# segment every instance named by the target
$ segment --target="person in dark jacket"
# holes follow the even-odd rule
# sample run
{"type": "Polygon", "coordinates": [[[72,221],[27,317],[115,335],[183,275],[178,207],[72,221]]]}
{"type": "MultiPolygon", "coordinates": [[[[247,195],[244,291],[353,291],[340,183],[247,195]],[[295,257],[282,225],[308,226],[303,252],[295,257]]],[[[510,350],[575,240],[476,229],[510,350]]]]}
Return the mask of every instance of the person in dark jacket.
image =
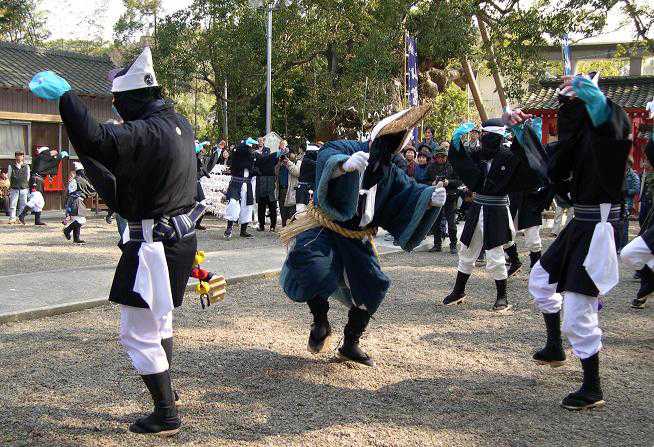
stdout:
{"type": "Polygon", "coordinates": [[[559,137],[555,152],[549,162],[548,178],[557,188],[557,193],[567,195],[574,205],[574,217],[533,267],[529,279],[529,290],[538,308],[543,314],[547,336],[545,347],[534,353],[533,360],[538,364],[560,366],[566,359],[562,345],[561,332],[567,335],[574,354],[580,359],[583,371],[583,383],[579,390],[566,396],[560,405],[569,410],[588,409],[604,405],[599,373],[599,352],[602,347],[602,331],[599,326],[599,295],[606,295],[619,281],[619,267],[615,244],[620,216],[623,184],[627,159],[631,146],[631,123],[622,108],[607,98],[597,85],[597,77],[578,76],[567,78],[560,89],[557,125],[559,137]],[[563,325],[560,317],[562,308],[564,316],[563,325]]]}
{"type": "Polygon", "coordinates": [[[445,147],[440,147],[436,150],[434,161],[429,165],[428,169],[429,177],[433,185],[441,183],[446,190],[447,194],[447,198],[446,202],[442,208],[433,229],[434,245],[430,251],[437,252],[442,251],[442,222],[447,222],[449,241],[450,239],[450,253],[457,254],[457,239],[456,210],[458,197],[459,193],[458,189],[462,184],[447,159],[448,152],[445,147]]]}
{"type": "Polygon", "coordinates": [[[479,151],[467,152],[461,142],[462,136],[474,128],[474,123],[464,123],[454,132],[448,158],[459,178],[475,193],[473,202],[467,214],[464,228],[461,237],[457,278],[452,292],[443,300],[443,304],[450,305],[462,302],[465,297],[465,286],[481,251],[486,250],[486,268],[496,282],[496,299],[492,311],[507,311],[510,307],[506,293],[506,286],[508,277],[503,247],[514,238],[514,229],[510,215],[508,193],[542,186],[542,178],[530,165],[525,152],[524,136],[528,131],[531,136],[535,131],[530,126],[526,131],[521,127],[523,121],[530,115],[518,114],[520,124],[510,129],[517,134],[510,149],[503,145],[507,129],[503,119],[493,119],[485,121],[482,125],[481,147],[479,151]]]}
{"type": "Polygon", "coordinates": [[[414,169],[414,173],[413,177],[417,183],[431,186],[432,182],[430,179],[428,169],[429,165],[430,155],[429,148],[426,146],[421,146],[420,149],[425,149],[420,151],[417,156],[417,163],[414,169]]]}
{"type": "Polygon", "coordinates": [[[66,81],[51,71],[38,73],[30,83],[30,89],[41,98],[57,102],[64,126],[91,183],[109,206],[129,222],[120,246],[122,255],[118,263],[110,293],[110,300],[121,305],[120,340],[154,400],[154,412],[130,425],[130,431],[145,434],[173,435],[179,431],[181,423],[178,414],[169,370],[172,359],[172,310],[181,305],[195,257],[197,245],[194,224],[202,210],[195,202],[197,177],[193,128],[184,117],[176,113],[171,103],[164,101],[154,72],[150,50],[148,46],[129,67],[110,72],[114,106],[124,121],[123,125],[99,124],[66,81]]]}
{"type": "MultiPolygon", "coordinates": [[[[256,170],[255,199],[257,204],[258,220],[258,231],[265,231],[266,211],[268,211],[270,219],[270,231],[274,232],[276,228],[277,218],[277,199],[276,188],[275,165],[262,164],[266,167],[260,167],[256,170]]],[[[264,145],[264,137],[258,138],[258,146],[255,152],[257,158],[263,158],[271,155],[270,149],[264,145]]]]}

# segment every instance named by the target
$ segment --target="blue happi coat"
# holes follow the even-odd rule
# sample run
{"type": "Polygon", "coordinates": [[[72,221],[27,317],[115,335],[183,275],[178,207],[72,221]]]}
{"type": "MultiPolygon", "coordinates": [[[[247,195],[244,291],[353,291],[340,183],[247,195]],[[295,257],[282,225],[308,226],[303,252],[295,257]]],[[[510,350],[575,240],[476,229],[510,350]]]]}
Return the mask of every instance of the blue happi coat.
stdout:
{"type": "MultiPolygon", "coordinates": [[[[378,309],[390,285],[390,280],[382,271],[369,240],[351,239],[319,226],[298,235],[282,269],[280,283],[285,293],[294,301],[305,302],[317,296],[326,298],[334,295],[349,306],[365,307],[371,314],[378,309]]],[[[409,251],[418,246],[431,229],[441,208],[431,207],[431,197],[435,187],[418,184],[393,164],[384,167],[383,175],[377,185],[374,218],[367,227],[380,227],[388,231],[400,244],[404,250],[409,251]]],[[[332,179],[335,169],[357,151],[368,152],[368,142],[344,141],[334,141],[326,144],[319,152],[316,167],[316,189],[314,195],[314,205],[319,208],[332,220],[347,229],[360,230],[359,194],[360,174],[355,171],[332,179]]]]}

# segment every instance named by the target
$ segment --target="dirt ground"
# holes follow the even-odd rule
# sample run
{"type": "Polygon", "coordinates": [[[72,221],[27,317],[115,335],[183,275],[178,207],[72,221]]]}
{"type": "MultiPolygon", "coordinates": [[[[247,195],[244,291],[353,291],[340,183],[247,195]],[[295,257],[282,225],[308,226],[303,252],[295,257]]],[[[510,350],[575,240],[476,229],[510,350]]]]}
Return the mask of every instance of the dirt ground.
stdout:
{"type": "MultiPolygon", "coordinates": [[[[59,220],[47,219],[47,226],[33,226],[33,216],[28,216],[26,220],[27,225],[6,225],[7,219],[0,220],[0,245],[1,249],[0,264],[0,275],[27,273],[68,268],[72,269],[99,265],[116,264],[121,252],[116,246],[118,235],[116,224],[106,224],[104,217],[87,219],[87,224],[83,225],[81,237],[87,244],[79,245],[65,239],[62,233],[63,226],[59,220]]],[[[224,221],[212,218],[205,218],[203,222],[209,231],[198,231],[198,246],[207,251],[213,251],[270,246],[278,243],[278,235],[270,232],[258,232],[253,227],[249,231],[256,236],[252,239],[243,239],[237,236],[228,241],[222,237],[227,225],[224,221]]]]}
{"type": "MultiPolygon", "coordinates": [[[[173,380],[182,397],[183,431],[171,441],[140,437],[127,432],[127,425],[151,407],[148,395],[117,341],[117,309],[111,305],[78,313],[0,326],[0,445],[15,446],[288,445],[465,446],[654,446],[652,399],[654,392],[654,323],[651,306],[639,312],[628,307],[638,284],[626,278],[607,298],[600,317],[606,341],[600,364],[607,407],[590,412],[572,413],[558,407],[561,399],[580,385],[581,367],[567,347],[569,361],[561,368],[538,367],[530,361],[531,353],[545,342],[541,315],[532,308],[526,290],[527,272],[510,281],[509,296],[516,307],[513,313],[501,317],[488,311],[494,299],[494,282],[481,270],[469,283],[467,304],[448,308],[437,305],[452,285],[456,263],[453,255],[418,253],[386,256],[381,262],[394,284],[361,343],[379,364],[375,369],[333,362],[332,355],[313,356],[305,351],[310,319],[308,308],[285,299],[275,279],[240,283],[230,288],[226,302],[203,311],[191,295],[176,316],[176,355],[172,370],[173,380]]],[[[335,332],[341,333],[347,310],[334,303],[330,313],[335,332]]]]}

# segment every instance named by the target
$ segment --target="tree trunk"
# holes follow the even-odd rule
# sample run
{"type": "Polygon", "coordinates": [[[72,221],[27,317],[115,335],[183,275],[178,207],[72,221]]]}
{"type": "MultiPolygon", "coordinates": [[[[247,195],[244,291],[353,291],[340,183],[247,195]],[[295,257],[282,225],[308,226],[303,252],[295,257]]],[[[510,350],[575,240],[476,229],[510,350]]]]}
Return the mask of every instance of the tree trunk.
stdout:
{"type": "Polygon", "coordinates": [[[502,80],[498,69],[497,60],[492,46],[490,40],[487,29],[485,24],[479,15],[477,15],[477,20],[482,40],[486,46],[488,51],[486,55],[494,80],[494,81],[501,105],[503,109],[507,106],[507,99],[502,80]]]}
{"type": "Polygon", "coordinates": [[[468,85],[469,86],[481,119],[482,121],[486,121],[488,117],[483,104],[477,84],[472,68],[468,59],[462,55],[461,60],[462,67],[465,74],[468,85]]]}

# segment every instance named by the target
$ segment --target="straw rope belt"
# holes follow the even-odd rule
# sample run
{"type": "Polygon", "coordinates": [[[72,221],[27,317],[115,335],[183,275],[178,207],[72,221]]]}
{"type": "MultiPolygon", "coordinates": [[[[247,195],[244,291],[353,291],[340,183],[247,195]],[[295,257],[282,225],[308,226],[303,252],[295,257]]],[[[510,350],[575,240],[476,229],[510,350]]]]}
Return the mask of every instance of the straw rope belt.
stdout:
{"type": "Polygon", "coordinates": [[[362,230],[353,230],[344,228],[328,218],[322,210],[314,206],[312,200],[307,207],[306,211],[296,214],[292,223],[288,225],[280,231],[280,239],[285,245],[289,244],[291,240],[301,233],[308,230],[319,227],[326,228],[344,237],[351,239],[357,239],[361,240],[366,239],[370,240],[375,255],[379,258],[374,239],[378,231],[377,226],[362,230]]]}

